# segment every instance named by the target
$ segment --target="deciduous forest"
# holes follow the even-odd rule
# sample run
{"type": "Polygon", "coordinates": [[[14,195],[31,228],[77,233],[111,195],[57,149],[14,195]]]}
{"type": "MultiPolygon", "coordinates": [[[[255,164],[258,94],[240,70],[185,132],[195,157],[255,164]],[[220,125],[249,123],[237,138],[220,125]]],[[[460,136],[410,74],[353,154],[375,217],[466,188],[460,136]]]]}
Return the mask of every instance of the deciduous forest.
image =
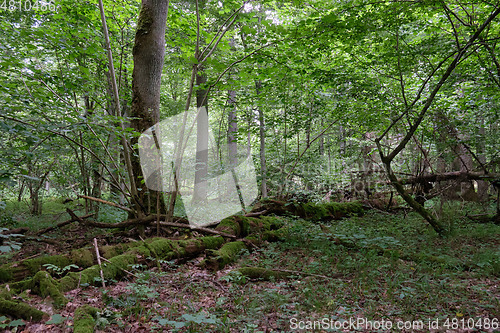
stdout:
{"type": "Polygon", "coordinates": [[[0,328],[8,332],[491,332],[500,331],[500,2],[481,0],[291,0],[0,0],[0,328]]]}

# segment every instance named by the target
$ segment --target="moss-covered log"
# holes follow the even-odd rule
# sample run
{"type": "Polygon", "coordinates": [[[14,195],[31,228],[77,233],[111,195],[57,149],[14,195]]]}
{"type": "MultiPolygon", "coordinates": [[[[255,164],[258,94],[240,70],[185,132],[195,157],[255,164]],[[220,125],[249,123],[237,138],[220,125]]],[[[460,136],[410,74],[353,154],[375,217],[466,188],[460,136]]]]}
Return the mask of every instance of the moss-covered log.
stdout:
{"type": "Polygon", "coordinates": [[[99,310],[95,308],[88,305],[83,305],[75,310],[74,321],[74,333],[93,333],[94,331],[96,317],[99,310]]]}
{"type": "Polygon", "coordinates": [[[65,298],[60,289],[59,283],[52,278],[46,271],[40,271],[32,278],[27,287],[34,293],[39,295],[42,297],[49,297],[53,300],[54,304],[58,309],[64,306],[68,303],[68,300],[65,298]]]}
{"type": "Polygon", "coordinates": [[[30,259],[28,259],[17,262],[7,264],[0,267],[0,283],[12,281],[18,281],[35,274],[43,268],[43,265],[48,264],[54,265],[60,268],[62,268],[70,264],[71,264],[71,260],[67,256],[59,255],[52,256],[46,256],[30,259]]]}
{"type": "Polygon", "coordinates": [[[222,268],[229,263],[234,261],[239,255],[242,250],[247,249],[245,242],[241,241],[236,241],[234,242],[229,242],[223,245],[219,250],[215,250],[207,251],[207,258],[203,261],[202,266],[213,270],[217,270],[222,268]]]}
{"type": "Polygon", "coordinates": [[[0,314],[10,316],[18,319],[22,319],[37,322],[41,321],[45,316],[48,320],[48,315],[44,312],[34,308],[25,303],[10,300],[0,299],[0,314]]]}
{"type": "Polygon", "coordinates": [[[358,202],[350,202],[340,203],[336,202],[318,203],[285,202],[274,200],[266,200],[255,206],[254,211],[259,211],[266,210],[266,214],[287,215],[293,215],[308,219],[319,220],[336,220],[354,215],[361,215],[365,212],[362,203],[358,202]]]}

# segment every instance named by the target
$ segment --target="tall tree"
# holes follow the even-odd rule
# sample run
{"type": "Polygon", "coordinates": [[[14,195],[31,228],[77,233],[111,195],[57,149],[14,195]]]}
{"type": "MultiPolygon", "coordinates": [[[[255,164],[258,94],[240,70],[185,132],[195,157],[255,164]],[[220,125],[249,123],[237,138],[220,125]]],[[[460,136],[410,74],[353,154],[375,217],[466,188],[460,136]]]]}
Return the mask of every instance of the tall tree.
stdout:
{"type": "MultiPolygon", "coordinates": [[[[132,85],[133,95],[130,113],[131,119],[131,126],[138,132],[143,132],[159,121],[160,117],[160,96],[161,76],[164,62],[165,48],[165,39],[166,23],[169,5],[169,0],[142,0],[142,4],[138,19],[132,58],[134,63],[132,85]]],[[[140,190],[137,195],[136,210],[148,213],[147,202],[147,196],[148,190],[144,181],[138,154],[134,154],[132,161],[133,170],[135,182],[140,190]]],[[[163,207],[164,201],[157,198],[160,192],[149,190],[152,195],[149,199],[150,203],[160,202],[163,207]]],[[[136,137],[132,142],[132,147],[138,142],[136,137]]]]}

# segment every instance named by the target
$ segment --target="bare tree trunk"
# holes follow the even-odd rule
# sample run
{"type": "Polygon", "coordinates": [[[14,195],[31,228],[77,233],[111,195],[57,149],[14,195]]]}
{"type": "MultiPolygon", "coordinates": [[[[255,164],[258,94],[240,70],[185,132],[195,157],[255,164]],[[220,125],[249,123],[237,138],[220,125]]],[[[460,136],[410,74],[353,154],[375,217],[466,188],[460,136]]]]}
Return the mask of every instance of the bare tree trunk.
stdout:
{"type": "MultiPolygon", "coordinates": [[[[264,114],[261,106],[259,102],[258,110],[259,124],[260,148],[260,158],[261,180],[261,197],[265,199],[268,195],[267,190],[267,172],[265,150],[265,125],[264,114]]],[[[257,96],[261,95],[260,94],[262,85],[260,80],[255,82],[257,96]]]]}
{"type": "Polygon", "coordinates": [[[230,167],[235,167],[238,165],[237,150],[237,135],[238,127],[236,113],[236,92],[231,89],[228,93],[228,102],[230,109],[228,115],[228,132],[227,137],[228,147],[229,163],[230,167]]]}
{"type": "Polygon", "coordinates": [[[195,183],[192,201],[195,202],[204,202],[207,198],[207,187],[208,165],[208,141],[209,135],[208,112],[208,101],[207,90],[204,88],[199,88],[205,84],[207,80],[206,75],[201,71],[204,69],[198,69],[198,72],[196,76],[196,83],[199,89],[196,91],[197,109],[199,113],[197,119],[197,135],[196,154],[195,177],[195,183]]]}

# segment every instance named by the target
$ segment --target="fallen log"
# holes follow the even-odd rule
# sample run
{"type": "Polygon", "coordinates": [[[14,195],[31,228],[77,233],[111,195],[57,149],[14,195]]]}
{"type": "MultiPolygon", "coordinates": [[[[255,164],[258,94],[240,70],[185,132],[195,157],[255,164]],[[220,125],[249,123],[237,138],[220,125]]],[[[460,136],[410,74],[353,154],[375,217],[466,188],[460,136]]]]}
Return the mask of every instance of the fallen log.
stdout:
{"type": "Polygon", "coordinates": [[[485,175],[484,173],[474,172],[467,172],[457,171],[455,172],[450,172],[438,174],[431,174],[408,178],[404,179],[400,179],[401,184],[405,185],[429,182],[438,182],[452,180],[460,180],[464,181],[471,180],[478,180],[489,181],[493,182],[496,180],[500,179],[500,174],[491,174],[485,175]]]}
{"type": "Polygon", "coordinates": [[[50,317],[44,312],[34,308],[23,302],[18,302],[11,300],[0,299],[0,314],[3,314],[11,316],[15,318],[18,318],[30,321],[39,322],[46,318],[50,317]]]}
{"type": "Polygon", "coordinates": [[[285,202],[276,200],[268,199],[255,206],[253,211],[265,210],[266,214],[285,215],[292,215],[314,220],[337,220],[354,215],[361,215],[365,212],[362,203],[358,202],[345,202],[341,203],[337,202],[330,202],[317,204],[308,202],[307,203],[297,202],[285,202]]]}

